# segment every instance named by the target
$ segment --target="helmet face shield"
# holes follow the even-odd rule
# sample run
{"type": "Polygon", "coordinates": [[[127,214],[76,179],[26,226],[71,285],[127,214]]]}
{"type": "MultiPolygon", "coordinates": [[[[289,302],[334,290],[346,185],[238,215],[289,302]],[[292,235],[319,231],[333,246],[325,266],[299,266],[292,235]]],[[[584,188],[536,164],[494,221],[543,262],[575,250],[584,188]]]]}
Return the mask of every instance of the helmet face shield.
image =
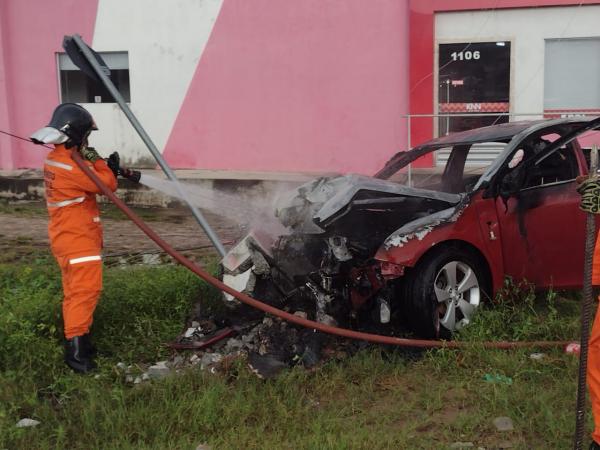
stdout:
{"type": "Polygon", "coordinates": [[[53,128],[61,132],[69,138],[65,143],[67,148],[77,146],[81,146],[87,138],[92,130],[97,130],[98,128],[90,113],[86,109],[79,105],[74,103],[65,103],[58,106],[54,111],[51,120],[47,127],[53,128]]]}
{"type": "Polygon", "coordinates": [[[31,134],[30,138],[34,143],[39,144],[61,144],[66,142],[69,138],[67,135],[53,127],[44,127],[31,134]]]}

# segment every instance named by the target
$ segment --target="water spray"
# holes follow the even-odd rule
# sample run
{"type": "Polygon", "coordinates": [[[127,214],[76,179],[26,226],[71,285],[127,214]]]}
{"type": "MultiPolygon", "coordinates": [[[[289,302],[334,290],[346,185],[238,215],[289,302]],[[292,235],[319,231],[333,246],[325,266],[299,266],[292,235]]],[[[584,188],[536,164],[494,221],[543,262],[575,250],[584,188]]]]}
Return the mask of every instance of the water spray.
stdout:
{"type": "Polygon", "coordinates": [[[84,162],[82,158],[77,152],[73,152],[72,157],[77,165],[112,202],[152,240],[179,263],[211,285],[222,291],[231,295],[243,303],[288,322],[307,328],[333,335],[380,344],[384,344],[404,347],[425,348],[463,348],[475,345],[487,348],[505,349],[539,347],[537,348],[565,347],[570,341],[543,341],[523,342],[519,341],[503,342],[484,342],[474,343],[466,342],[412,339],[366,333],[328,325],[299,317],[269,305],[244,293],[238,291],[226,285],[177,251],[161,238],[115,195],[84,162]]]}

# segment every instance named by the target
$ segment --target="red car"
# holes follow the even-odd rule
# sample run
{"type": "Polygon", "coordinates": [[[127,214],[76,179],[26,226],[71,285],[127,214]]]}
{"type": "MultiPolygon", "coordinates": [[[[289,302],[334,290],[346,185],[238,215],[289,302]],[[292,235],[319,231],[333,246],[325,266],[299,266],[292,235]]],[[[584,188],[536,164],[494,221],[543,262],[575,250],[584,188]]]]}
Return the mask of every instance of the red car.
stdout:
{"type": "Polygon", "coordinates": [[[577,137],[600,126],[600,118],[589,122],[580,118],[508,123],[458,133],[432,140],[409,151],[396,154],[374,177],[351,175],[318,179],[301,186],[278,202],[276,217],[287,230],[273,236],[256,229],[227,254],[223,261],[225,283],[290,311],[301,310],[313,319],[345,326],[372,329],[383,324],[391,333],[395,324],[405,323],[423,337],[449,337],[452,332],[468,324],[476,308],[502,285],[505,277],[528,280],[540,288],[576,288],[582,285],[585,215],[578,207],[580,198],[576,190],[576,176],[587,174],[588,166],[577,137]],[[436,150],[438,158],[448,158],[443,173],[428,175],[418,188],[404,184],[406,166],[418,158],[436,150]],[[485,166],[485,153],[501,149],[500,154],[485,166]]]}

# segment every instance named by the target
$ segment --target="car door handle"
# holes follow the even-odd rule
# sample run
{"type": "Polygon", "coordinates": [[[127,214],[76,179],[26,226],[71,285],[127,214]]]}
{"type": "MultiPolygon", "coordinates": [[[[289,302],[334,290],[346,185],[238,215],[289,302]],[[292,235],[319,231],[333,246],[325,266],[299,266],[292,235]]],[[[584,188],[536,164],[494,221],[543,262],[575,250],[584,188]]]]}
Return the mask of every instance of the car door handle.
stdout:
{"type": "Polygon", "coordinates": [[[498,239],[498,223],[496,222],[489,221],[487,222],[488,230],[488,234],[489,240],[494,241],[498,239]]]}

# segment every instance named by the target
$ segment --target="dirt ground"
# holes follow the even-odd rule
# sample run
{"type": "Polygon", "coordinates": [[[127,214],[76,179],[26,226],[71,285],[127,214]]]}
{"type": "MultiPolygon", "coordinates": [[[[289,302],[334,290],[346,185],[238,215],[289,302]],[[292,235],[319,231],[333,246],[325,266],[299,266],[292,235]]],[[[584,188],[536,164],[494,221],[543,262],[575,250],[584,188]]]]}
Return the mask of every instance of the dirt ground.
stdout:
{"type": "MultiPolygon", "coordinates": [[[[49,243],[47,231],[48,219],[45,205],[40,202],[29,202],[27,203],[4,203],[0,208],[0,261],[9,262],[49,248],[49,243]]],[[[182,208],[139,208],[135,211],[165,240],[177,249],[190,249],[203,255],[216,254],[208,238],[200,226],[186,209],[182,208]]],[[[159,247],[153,242],[134,224],[122,215],[114,206],[103,204],[101,208],[101,218],[104,231],[104,256],[109,257],[120,257],[138,253],[159,251],[159,247]]],[[[204,216],[227,248],[246,231],[244,224],[237,224],[217,215],[205,211],[204,216]]]]}

